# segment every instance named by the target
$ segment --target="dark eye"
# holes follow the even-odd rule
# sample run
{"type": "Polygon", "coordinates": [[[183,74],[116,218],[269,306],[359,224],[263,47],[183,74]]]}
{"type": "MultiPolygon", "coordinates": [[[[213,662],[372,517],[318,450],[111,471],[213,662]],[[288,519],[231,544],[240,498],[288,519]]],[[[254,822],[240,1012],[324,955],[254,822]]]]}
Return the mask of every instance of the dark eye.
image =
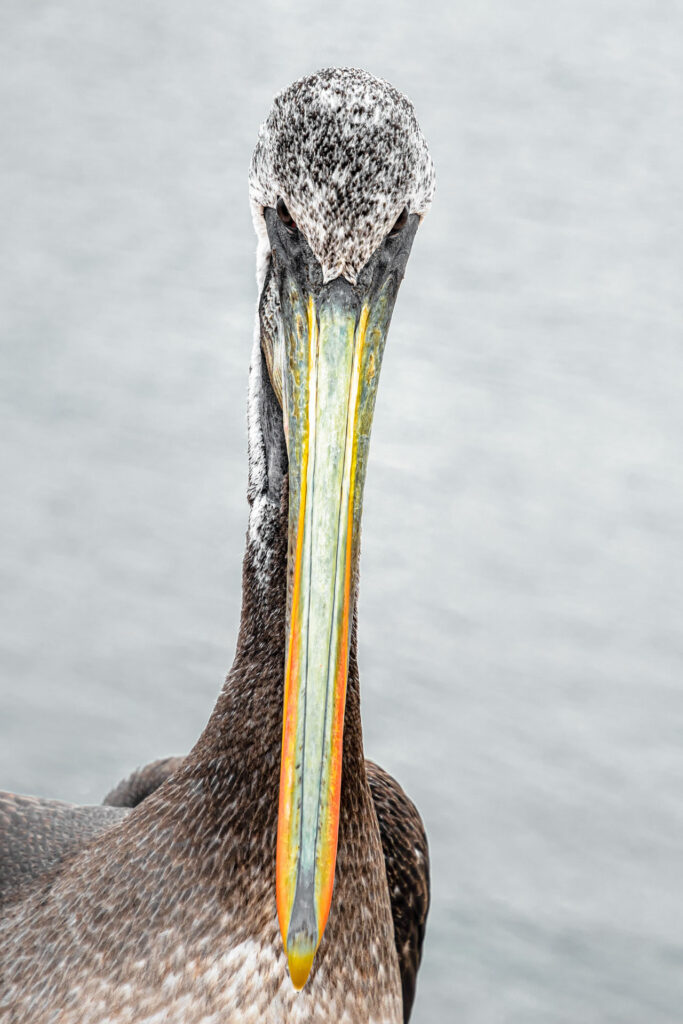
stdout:
{"type": "Polygon", "coordinates": [[[296,224],[285,203],[281,196],[277,199],[276,210],[280,219],[289,232],[292,233],[296,230],[296,224]]]}
{"type": "Polygon", "coordinates": [[[388,237],[392,238],[397,236],[402,231],[408,220],[408,208],[404,207],[391,230],[389,233],[388,237]]]}

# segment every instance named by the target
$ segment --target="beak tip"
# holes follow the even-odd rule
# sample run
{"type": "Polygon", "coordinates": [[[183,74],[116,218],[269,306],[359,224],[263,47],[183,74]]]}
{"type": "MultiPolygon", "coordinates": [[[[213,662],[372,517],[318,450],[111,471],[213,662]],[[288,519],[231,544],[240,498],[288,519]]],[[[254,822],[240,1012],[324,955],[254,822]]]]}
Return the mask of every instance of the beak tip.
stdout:
{"type": "Polygon", "coordinates": [[[310,974],[316,950],[315,945],[311,943],[310,938],[306,936],[298,935],[293,941],[288,944],[287,955],[290,975],[294,988],[298,991],[303,988],[310,974]]]}

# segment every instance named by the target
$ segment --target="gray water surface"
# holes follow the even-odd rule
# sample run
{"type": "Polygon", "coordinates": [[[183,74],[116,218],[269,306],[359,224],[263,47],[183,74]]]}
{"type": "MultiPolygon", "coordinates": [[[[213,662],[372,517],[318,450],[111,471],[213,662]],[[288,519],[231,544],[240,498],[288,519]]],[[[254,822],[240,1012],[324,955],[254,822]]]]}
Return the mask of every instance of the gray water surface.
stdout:
{"type": "Polygon", "coordinates": [[[275,90],[322,65],[359,65],[387,78],[413,98],[438,169],[438,197],[416,240],[387,347],[370,456],[363,537],[360,649],[366,751],[398,777],[425,815],[433,857],[433,903],[414,1022],[679,1024],[683,1017],[683,635],[683,134],[683,7],[674,0],[576,0],[568,5],[526,0],[318,4],[160,0],[3,0],[0,10],[0,468],[3,496],[0,505],[0,787],[81,801],[98,801],[119,777],[150,758],[187,750],[203,727],[232,658],[238,620],[246,509],[246,379],[256,295],[246,173],[257,130],[275,90]]]}

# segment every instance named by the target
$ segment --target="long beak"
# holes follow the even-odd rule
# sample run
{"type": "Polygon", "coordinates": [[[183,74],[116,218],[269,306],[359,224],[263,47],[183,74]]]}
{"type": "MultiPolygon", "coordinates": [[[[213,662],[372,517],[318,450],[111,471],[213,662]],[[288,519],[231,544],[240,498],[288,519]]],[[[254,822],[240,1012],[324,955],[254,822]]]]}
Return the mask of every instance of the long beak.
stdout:
{"type": "Polygon", "coordinates": [[[305,294],[293,278],[286,277],[281,294],[285,332],[285,360],[283,410],[289,457],[288,625],[277,848],[277,903],[279,922],[294,987],[304,986],[327,922],[333,891],[340,806],[344,717],[364,476],[379,371],[397,286],[389,278],[370,299],[362,300],[346,281],[339,278],[312,294],[305,294]]]}

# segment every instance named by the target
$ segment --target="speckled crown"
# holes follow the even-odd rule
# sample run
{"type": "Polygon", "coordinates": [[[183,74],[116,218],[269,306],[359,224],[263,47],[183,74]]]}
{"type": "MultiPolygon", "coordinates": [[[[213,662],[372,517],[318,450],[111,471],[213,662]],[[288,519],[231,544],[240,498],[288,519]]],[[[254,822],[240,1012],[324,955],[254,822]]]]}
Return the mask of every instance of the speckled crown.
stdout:
{"type": "Polygon", "coordinates": [[[274,207],[281,195],[321,265],[326,282],[343,274],[352,284],[406,205],[410,213],[426,214],[433,196],[435,178],[433,164],[410,101],[385,81],[357,69],[326,69],[296,82],[277,95],[267,119],[261,127],[249,174],[250,195],[256,231],[265,242],[264,206],[274,207]]]}

